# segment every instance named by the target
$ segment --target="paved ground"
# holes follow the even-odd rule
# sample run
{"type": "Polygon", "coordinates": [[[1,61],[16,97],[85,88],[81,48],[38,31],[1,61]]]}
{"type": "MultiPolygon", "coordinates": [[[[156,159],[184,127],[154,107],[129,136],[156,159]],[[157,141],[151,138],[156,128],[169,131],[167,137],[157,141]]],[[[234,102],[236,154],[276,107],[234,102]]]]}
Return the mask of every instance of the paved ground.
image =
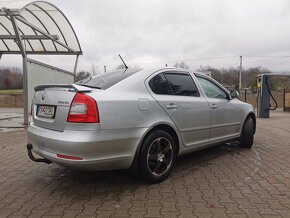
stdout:
{"type": "Polygon", "coordinates": [[[36,217],[64,217],[152,217],[290,217],[290,113],[274,112],[271,119],[259,119],[255,145],[251,150],[241,149],[234,145],[226,145],[209,149],[186,156],[177,161],[177,165],[172,175],[169,179],[161,184],[151,185],[145,184],[135,176],[125,171],[87,173],[73,172],[54,164],[48,165],[31,162],[26,155],[25,145],[26,135],[24,130],[17,129],[12,131],[0,132],[1,143],[0,148],[0,217],[23,217],[27,216],[36,217]]]}
{"type": "MultiPolygon", "coordinates": [[[[0,108],[0,132],[14,131],[16,129],[23,128],[23,124],[22,126],[24,120],[23,113],[23,108],[0,108]]],[[[29,118],[30,120],[30,117],[29,118]]]]}

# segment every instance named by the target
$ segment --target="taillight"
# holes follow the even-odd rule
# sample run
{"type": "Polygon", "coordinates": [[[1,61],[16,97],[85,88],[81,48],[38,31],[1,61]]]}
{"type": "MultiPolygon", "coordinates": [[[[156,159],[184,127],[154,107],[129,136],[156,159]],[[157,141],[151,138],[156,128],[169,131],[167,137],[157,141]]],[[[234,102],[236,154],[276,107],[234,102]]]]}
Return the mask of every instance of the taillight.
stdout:
{"type": "Polygon", "coordinates": [[[77,93],[74,97],[74,98],[71,105],[67,120],[68,122],[85,123],[99,123],[99,117],[97,105],[95,100],[89,96],[82,93],[77,93]]]}

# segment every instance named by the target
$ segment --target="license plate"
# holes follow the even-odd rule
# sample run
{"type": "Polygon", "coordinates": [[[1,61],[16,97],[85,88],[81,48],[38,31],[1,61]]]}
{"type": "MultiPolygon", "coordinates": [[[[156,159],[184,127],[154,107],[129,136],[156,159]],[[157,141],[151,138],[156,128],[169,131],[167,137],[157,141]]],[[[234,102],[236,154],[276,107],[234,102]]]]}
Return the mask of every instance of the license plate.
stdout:
{"type": "Polygon", "coordinates": [[[37,112],[36,114],[38,117],[49,118],[51,119],[55,117],[55,111],[56,107],[53,106],[39,105],[37,107],[37,112]]]}

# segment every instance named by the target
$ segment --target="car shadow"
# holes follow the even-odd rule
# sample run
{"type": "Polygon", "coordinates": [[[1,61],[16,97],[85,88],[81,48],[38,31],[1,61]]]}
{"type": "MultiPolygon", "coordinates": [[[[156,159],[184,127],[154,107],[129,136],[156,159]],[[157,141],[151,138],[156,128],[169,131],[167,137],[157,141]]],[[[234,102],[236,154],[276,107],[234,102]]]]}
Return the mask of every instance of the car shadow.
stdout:
{"type": "MultiPolygon", "coordinates": [[[[147,183],[142,182],[142,180],[138,175],[127,170],[102,171],[92,172],[73,171],[57,165],[53,164],[54,172],[56,180],[65,180],[76,181],[81,184],[89,185],[90,184],[101,183],[113,185],[118,185],[121,183],[131,184],[134,185],[138,184],[142,185],[147,183]]],[[[189,173],[187,171],[193,171],[201,167],[205,167],[212,164],[211,161],[218,158],[230,153],[234,153],[243,151],[244,149],[239,148],[237,143],[234,142],[232,143],[223,144],[201,150],[182,156],[177,159],[175,168],[174,168],[172,173],[180,175],[189,173]]]]}

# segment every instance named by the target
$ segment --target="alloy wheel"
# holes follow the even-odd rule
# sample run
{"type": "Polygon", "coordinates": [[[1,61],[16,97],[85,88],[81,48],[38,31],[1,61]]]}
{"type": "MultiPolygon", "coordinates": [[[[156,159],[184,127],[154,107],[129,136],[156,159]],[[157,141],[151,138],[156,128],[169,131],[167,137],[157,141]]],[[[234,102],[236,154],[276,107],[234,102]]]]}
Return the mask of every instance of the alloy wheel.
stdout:
{"type": "Polygon", "coordinates": [[[173,152],[172,145],[169,140],[164,137],[159,137],[153,141],[149,147],[147,157],[147,165],[149,170],[153,175],[157,176],[161,176],[165,174],[171,166],[173,158],[173,152]]]}

